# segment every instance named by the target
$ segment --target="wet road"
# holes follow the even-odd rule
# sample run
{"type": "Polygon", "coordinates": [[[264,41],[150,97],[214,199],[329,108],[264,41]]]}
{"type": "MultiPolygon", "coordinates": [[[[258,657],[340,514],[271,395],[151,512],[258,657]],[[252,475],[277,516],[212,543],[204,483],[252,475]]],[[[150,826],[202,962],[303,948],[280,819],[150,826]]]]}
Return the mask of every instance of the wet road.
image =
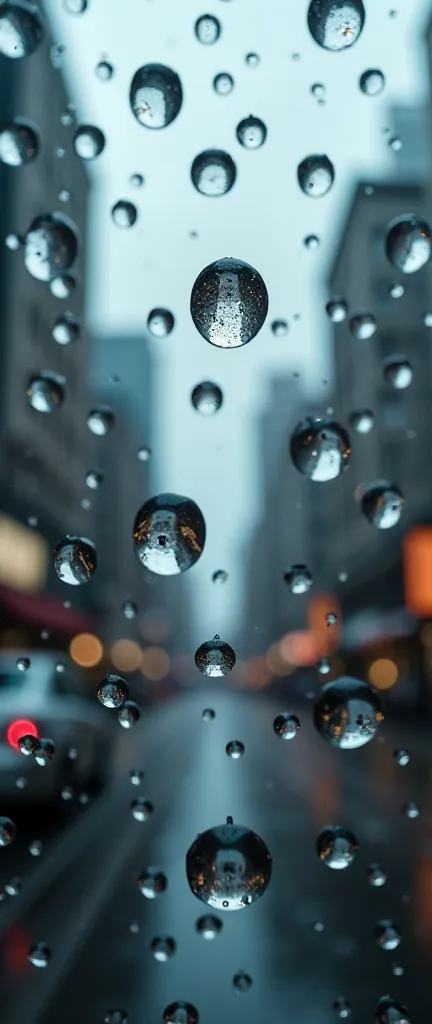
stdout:
{"type": "Polygon", "coordinates": [[[343,995],[351,1004],[353,1021],[373,1022],[377,998],[389,992],[409,1006],[412,1021],[429,1021],[432,1007],[430,972],[432,957],[432,845],[431,764],[429,736],[384,723],[381,739],[356,752],[331,750],[312,729],[310,705],[297,710],[302,724],[296,739],[284,743],[272,733],[273,716],[284,708],[262,698],[226,693],[220,690],[195,692],[166,707],[147,714],[136,729],[121,740],[114,786],[85,810],[72,812],[66,829],[51,836],[39,861],[28,856],[26,835],[15,846],[18,870],[8,849],[8,874],[22,873],[23,891],[0,905],[2,1024],[102,1022],[108,1009],[125,1009],[131,1024],[158,1024],[165,1006],[176,1000],[190,1001],[200,1012],[200,1024],[218,1024],[222,1021],[322,1024],[335,1020],[334,1000],[343,995]],[[223,929],[214,941],[206,941],[196,932],[195,922],[207,909],[191,894],[185,877],[184,854],[198,832],[226,820],[227,814],[261,834],[273,855],[273,873],[268,890],[260,901],[238,913],[221,914],[223,929]],[[344,825],[356,833],[360,847],[354,864],[345,872],[332,872],[316,857],[315,840],[320,828],[329,823],[344,825]],[[168,877],[168,890],[154,901],[143,898],[135,882],[142,870],[149,865],[159,867],[168,877]],[[386,953],[375,944],[374,927],[379,918],[392,918],[401,928],[400,948],[386,953]],[[174,956],[166,964],[155,961],[149,947],[153,937],[171,935],[178,945],[174,956]],[[47,942],[53,954],[47,970],[37,970],[27,962],[28,947],[35,941],[47,942]],[[142,824],[133,819],[129,804],[139,794],[154,802],[155,814],[142,824]],[[383,888],[372,888],[366,877],[367,864],[378,861],[389,873],[383,888]],[[245,743],[245,756],[233,762],[225,753],[226,742],[235,738],[245,743]],[[254,979],[250,991],[237,993],[231,979],[241,969],[254,979]],[[392,755],[397,746],[410,747],[413,761],[402,769],[392,755]],[[410,821],[401,808],[410,798],[421,804],[420,816],[410,821]],[[127,775],[131,767],[143,768],[146,777],[140,787],[132,786],[127,775]],[[215,721],[203,722],[202,707],[215,707],[215,721]]]}

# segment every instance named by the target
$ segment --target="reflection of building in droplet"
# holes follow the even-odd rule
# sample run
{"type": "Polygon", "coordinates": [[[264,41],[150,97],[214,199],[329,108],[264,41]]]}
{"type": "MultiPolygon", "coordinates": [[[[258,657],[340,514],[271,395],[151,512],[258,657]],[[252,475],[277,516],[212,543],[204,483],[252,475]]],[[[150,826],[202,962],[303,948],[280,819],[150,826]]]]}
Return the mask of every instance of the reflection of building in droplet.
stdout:
{"type": "Polygon", "coordinates": [[[75,636],[70,643],[69,652],[72,659],[75,663],[82,667],[89,668],[95,666],[101,661],[104,652],[103,647],[100,641],[95,635],[87,633],[82,633],[75,636]]]}
{"type": "Polygon", "coordinates": [[[378,689],[386,689],[390,688],[396,683],[399,676],[399,670],[397,665],[393,660],[385,658],[375,659],[370,666],[368,672],[368,676],[370,683],[378,689]]]}
{"type": "Polygon", "coordinates": [[[170,660],[168,654],[161,648],[153,646],[146,648],[142,651],[140,669],[143,675],[152,681],[159,682],[167,676],[170,669],[170,660]]]}

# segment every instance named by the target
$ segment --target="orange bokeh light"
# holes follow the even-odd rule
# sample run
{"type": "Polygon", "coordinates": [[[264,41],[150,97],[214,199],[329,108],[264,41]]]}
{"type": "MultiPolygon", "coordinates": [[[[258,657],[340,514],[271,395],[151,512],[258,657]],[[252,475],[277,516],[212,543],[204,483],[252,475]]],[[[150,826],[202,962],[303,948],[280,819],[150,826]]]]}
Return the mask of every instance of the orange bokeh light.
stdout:
{"type": "Polygon", "coordinates": [[[101,660],[103,656],[103,647],[100,641],[94,634],[82,633],[76,635],[72,640],[70,644],[69,651],[71,657],[74,662],[81,667],[87,668],[96,666],[101,660]]]}

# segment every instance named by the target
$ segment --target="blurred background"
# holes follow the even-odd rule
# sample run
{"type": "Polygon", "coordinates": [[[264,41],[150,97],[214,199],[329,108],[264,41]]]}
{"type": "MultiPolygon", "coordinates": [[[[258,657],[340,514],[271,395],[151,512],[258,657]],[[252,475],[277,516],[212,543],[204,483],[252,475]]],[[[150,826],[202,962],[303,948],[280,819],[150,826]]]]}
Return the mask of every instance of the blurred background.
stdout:
{"type": "MultiPolygon", "coordinates": [[[[419,1023],[431,1014],[432,908],[431,725],[432,707],[431,262],[410,274],[385,256],[389,223],[405,215],[432,223],[431,0],[365,2],[365,23],[356,43],[338,51],[318,46],[308,26],[308,2],[213,0],[207,9],[196,0],[104,0],[51,0],[37,9],[4,0],[0,9],[0,811],[16,824],[16,840],[0,852],[0,990],[3,1022],[158,1022],[169,1004],[181,999],[197,1007],[201,1024],[283,1022],[288,1016],[319,1024],[351,1016],[354,1021],[403,1024],[406,1015],[376,1016],[379,999],[389,993],[419,1023]],[[263,837],[273,857],[273,878],[262,900],[241,914],[226,914],[215,942],[205,942],[195,923],[208,909],[189,892],[183,859],[196,834],[231,816],[263,837]],[[203,267],[227,255],[249,262],[263,276],[269,295],[268,319],[250,344],[230,351],[206,343],[189,313],[192,286],[203,267]],[[187,574],[159,577],[139,563],[132,540],[134,518],[144,502],[165,491],[185,495],[200,507],[208,530],[203,555],[187,574]],[[372,744],[351,753],[329,747],[313,728],[313,705],[323,685],[348,674],[379,690],[386,721],[372,744]],[[289,451],[296,424],[310,416],[341,424],[349,433],[351,464],[338,478],[319,483],[298,471],[289,451]],[[135,71],[148,63],[160,63],[179,74],[184,97],[178,116],[161,131],[148,131],[133,114],[128,96],[135,71]],[[55,213],[74,228],[79,251],[68,273],[42,280],[28,269],[29,230],[36,218],[55,213]],[[92,540],[98,568],[85,586],[70,588],[54,571],[53,551],[69,534],[92,540]],[[194,158],[211,148],[227,152],[235,163],[236,183],[225,193],[203,194],[190,179],[194,158]],[[316,836],[328,823],[352,829],[360,846],[348,872],[329,872],[315,854],[316,836]],[[406,502],[392,529],[376,529],[361,509],[365,486],[383,478],[399,488],[406,502]],[[142,714],[131,731],[97,701],[97,684],[108,672],[123,676],[142,714]],[[208,680],[195,667],[194,651],[217,633],[236,650],[236,665],[226,677],[208,680]],[[333,187],[318,199],[300,188],[297,168],[309,154],[326,154],[335,169],[333,187]],[[60,375],[66,396],[60,408],[44,416],[33,400],[31,380],[45,373],[60,375]],[[42,768],[18,750],[23,733],[52,738],[56,755],[42,768]],[[152,901],[142,898],[136,879],[150,865],[165,872],[168,890],[152,901]],[[224,399],[214,415],[203,415],[191,394],[203,380],[217,383],[224,399]],[[263,146],[240,144],[237,125],[252,114],[268,129],[263,146]],[[273,731],[274,716],[290,710],[301,725],[293,742],[283,744],[273,731]],[[383,918],[401,928],[401,946],[379,949],[373,930],[383,918]],[[161,935],[174,939],[174,955],[156,958],[151,944],[161,935]],[[146,797],[155,809],[145,822],[134,818],[131,801],[146,797]],[[40,943],[48,946],[47,970],[39,970],[28,954],[40,943]],[[172,313],[173,329],[168,334],[150,314],[161,309],[172,313]],[[379,862],[388,878],[383,885],[370,885],[369,866],[379,862]],[[244,756],[232,760],[225,746],[234,739],[244,744],[244,756]],[[232,981],[241,970],[253,980],[247,992],[232,981]],[[293,585],[293,567],[300,567],[306,584],[293,585]],[[32,131],[16,143],[18,125],[32,131]],[[78,128],[88,126],[80,149],[78,128]]],[[[357,17],[359,0],[347,0],[345,15],[357,17]]]]}

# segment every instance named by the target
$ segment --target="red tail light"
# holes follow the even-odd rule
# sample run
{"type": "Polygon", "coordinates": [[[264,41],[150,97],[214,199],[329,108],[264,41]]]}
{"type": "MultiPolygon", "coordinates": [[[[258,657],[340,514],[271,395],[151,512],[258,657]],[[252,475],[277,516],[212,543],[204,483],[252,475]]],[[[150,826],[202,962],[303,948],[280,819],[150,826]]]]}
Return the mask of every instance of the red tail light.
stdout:
{"type": "Polygon", "coordinates": [[[37,737],[39,737],[38,729],[32,721],[24,719],[18,719],[10,723],[7,730],[6,737],[8,744],[15,749],[19,751],[19,739],[26,735],[31,735],[37,737]]]}

